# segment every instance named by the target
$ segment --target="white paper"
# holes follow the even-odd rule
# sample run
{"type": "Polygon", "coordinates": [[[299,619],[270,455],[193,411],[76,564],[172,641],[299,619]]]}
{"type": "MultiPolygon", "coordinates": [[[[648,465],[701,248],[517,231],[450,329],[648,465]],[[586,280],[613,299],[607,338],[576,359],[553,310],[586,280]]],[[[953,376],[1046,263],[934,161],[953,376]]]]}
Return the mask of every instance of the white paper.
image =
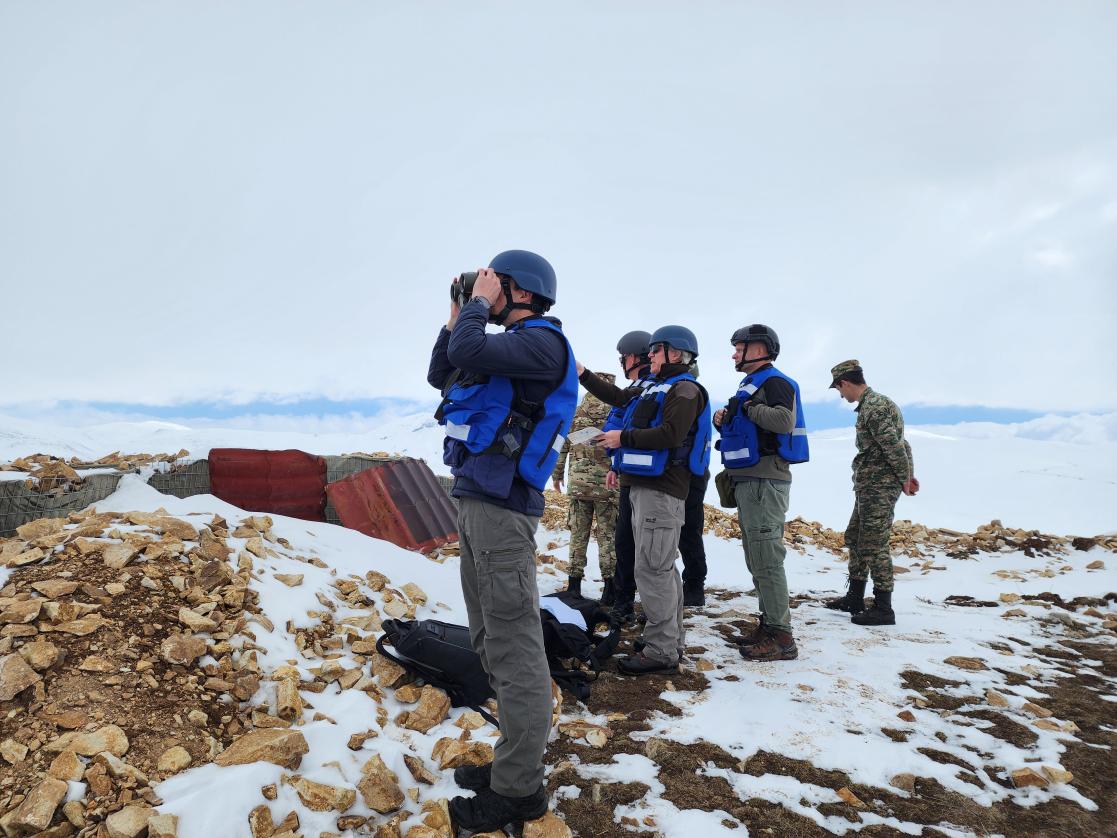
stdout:
{"type": "Polygon", "coordinates": [[[601,429],[593,427],[587,427],[573,432],[569,435],[568,439],[571,444],[582,444],[590,441],[603,433],[601,429]]]}

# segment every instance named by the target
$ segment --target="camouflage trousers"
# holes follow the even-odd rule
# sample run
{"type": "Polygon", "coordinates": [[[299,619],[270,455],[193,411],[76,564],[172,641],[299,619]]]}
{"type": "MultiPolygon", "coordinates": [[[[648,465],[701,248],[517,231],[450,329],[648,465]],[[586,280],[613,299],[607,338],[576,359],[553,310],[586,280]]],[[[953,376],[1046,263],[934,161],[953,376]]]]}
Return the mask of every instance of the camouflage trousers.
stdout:
{"type": "Polygon", "coordinates": [[[891,530],[895,509],[901,490],[901,486],[888,484],[884,486],[872,485],[855,487],[855,504],[845,535],[845,543],[849,550],[848,572],[851,579],[866,580],[871,575],[875,590],[892,591],[894,587],[893,566],[889,549],[891,530]]]}
{"type": "Polygon", "coordinates": [[[595,535],[598,547],[600,569],[602,578],[610,578],[614,575],[616,564],[615,533],[619,502],[615,496],[607,499],[569,499],[568,521],[571,534],[569,576],[583,576],[587,562],[587,549],[593,522],[596,517],[596,528],[595,535]]]}

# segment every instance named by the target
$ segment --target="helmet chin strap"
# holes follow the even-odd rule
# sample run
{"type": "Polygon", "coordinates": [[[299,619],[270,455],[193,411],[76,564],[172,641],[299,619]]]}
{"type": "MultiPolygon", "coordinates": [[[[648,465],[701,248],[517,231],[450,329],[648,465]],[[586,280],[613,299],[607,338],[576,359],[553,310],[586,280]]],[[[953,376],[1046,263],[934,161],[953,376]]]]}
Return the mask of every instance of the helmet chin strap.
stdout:
{"type": "Polygon", "coordinates": [[[749,364],[773,360],[773,356],[769,353],[759,358],[747,359],[743,359],[735,365],[735,369],[739,372],[745,372],[744,367],[749,364]]]}
{"type": "Polygon", "coordinates": [[[513,301],[510,285],[507,280],[501,280],[501,287],[504,293],[505,305],[498,311],[494,313],[490,308],[489,322],[503,326],[507,318],[513,310],[522,309],[534,310],[532,304],[528,303],[517,303],[513,301]]]}
{"type": "Polygon", "coordinates": [[[630,367],[625,368],[626,377],[630,376],[633,371],[650,367],[650,360],[647,355],[639,355],[636,362],[630,367]]]}

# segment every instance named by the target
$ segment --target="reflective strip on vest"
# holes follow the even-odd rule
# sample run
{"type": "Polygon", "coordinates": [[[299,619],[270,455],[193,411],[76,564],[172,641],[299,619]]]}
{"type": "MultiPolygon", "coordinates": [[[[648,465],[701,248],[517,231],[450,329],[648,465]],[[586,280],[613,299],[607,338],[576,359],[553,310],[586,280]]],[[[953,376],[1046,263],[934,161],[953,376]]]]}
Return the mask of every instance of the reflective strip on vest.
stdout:
{"type": "Polygon", "coordinates": [[[731,451],[723,451],[722,454],[725,459],[747,459],[750,455],[750,448],[742,448],[731,451]]]}
{"type": "Polygon", "coordinates": [[[650,467],[653,462],[653,456],[649,455],[624,452],[622,459],[623,463],[637,466],[650,467]]]}
{"type": "Polygon", "coordinates": [[[555,439],[554,443],[551,445],[552,449],[561,454],[561,451],[566,439],[562,434],[558,434],[555,439]]]}
{"type": "Polygon", "coordinates": [[[751,396],[760,388],[751,384],[744,384],[739,390],[746,392],[751,396]]]}
{"type": "Polygon", "coordinates": [[[461,425],[448,421],[446,422],[446,436],[465,442],[468,439],[471,428],[469,425],[461,425]]]}

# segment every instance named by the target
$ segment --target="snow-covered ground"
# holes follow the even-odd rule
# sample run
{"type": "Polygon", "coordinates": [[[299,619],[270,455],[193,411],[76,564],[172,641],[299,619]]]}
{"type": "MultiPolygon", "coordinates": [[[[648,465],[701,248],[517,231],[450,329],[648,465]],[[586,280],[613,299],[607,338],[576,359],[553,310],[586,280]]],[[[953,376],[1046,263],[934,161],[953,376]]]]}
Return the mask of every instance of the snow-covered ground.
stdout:
{"type": "MultiPolygon", "coordinates": [[[[927,525],[969,530],[998,517],[1005,525],[1062,534],[1091,535],[1117,530],[1117,414],[1065,417],[1051,416],[1020,424],[969,423],[949,426],[917,426],[907,429],[922,489],[916,498],[901,498],[896,515],[927,525]]],[[[427,414],[384,418],[369,431],[310,434],[300,431],[252,430],[212,427],[194,429],[165,422],[115,423],[83,428],[53,428],[0,415],[0,461],[39,452],[94,459],[117,450],[128,453],[173,453],[183,448],[202,459],[212,447],[295,448],[318,454],[384,451],[424,458],[436,472],[445,470],[441,463],[442,431],[427,414]]],[[[811,463],[795,467],[790,512],[839,530],[845,528],[852,501],[849,467],[854,452],[852,427],[811,434],[811,463]]],[[[716,505],[716,495],[711,485],[707,501],[716,505]]]]}

